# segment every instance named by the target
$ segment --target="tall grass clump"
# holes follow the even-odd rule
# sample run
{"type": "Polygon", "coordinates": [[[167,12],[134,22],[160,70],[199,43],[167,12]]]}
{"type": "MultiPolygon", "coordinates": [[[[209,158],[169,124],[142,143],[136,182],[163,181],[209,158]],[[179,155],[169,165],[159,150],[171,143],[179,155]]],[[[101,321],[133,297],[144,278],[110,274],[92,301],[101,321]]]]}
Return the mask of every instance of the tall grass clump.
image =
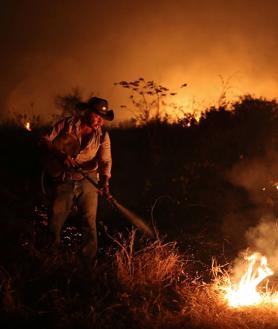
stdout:
{"type": "Polygon", "coordinates": [[[150,242],[141,249],[136,250],[135,243],[135,236],[136,232],[132,231],[128,239],[121,241],[115,240],[119,247],[114,256],[114,266],[121,293],[121,298],[131,313],[132,317],[139,327],[148,326],[153,328],[157,327],[161,328],[166,327],[176,327],[182,319],[183,322],[184,299],[182,287],[186,282],[186,276],[185,272],[186,264],[186,260],[179,252],[175,242],[166,243],[159,239],[153,242],[150,242]]]}

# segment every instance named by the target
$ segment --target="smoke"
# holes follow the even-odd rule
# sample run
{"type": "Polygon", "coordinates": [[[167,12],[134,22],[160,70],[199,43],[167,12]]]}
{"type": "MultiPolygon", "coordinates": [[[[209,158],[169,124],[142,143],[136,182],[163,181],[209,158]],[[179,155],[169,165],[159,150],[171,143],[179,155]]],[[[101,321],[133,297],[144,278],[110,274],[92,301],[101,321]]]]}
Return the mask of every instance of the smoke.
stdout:
{"type": "MultiPolygon", "coordinates": [[[[41,114],[53,110],[53,100],[56,94],[68,93],[73,87],[78,87],[86,93],[93,92],[111,100],[111,105],[116,109],[127,100],[127,95],[112,86],[114,82],[122,80],[132,80],[142,76],[172,88],[178,87],[181,83],[188,82],[187,93],[183,101],[192,99],[211,102],[220,96],[218,74],[226,78],[239,71],[242,78],[235,82],[234,94],[237,95],[249,92],[267,97],[275,97],[277,92],[277,82],[278,74],[276,62],[277,45],[277,3],[273,0],[245,2],[237,0],[228,2],[218,0],[206,1],[151,1],[132,2],[125,0],[83,1],[79,3],[73,0],[63,1],[40,1],[28,0],[20,1],[10,0],[2,6],[0,14],[0,39],[2,45],[0,67],[0,100],[1,114],[11,108],[25,112],[30,103],[35,103],[34,109],[41,114]]],[[[123,117],[123,113],[118,112],[118,117],[123,117]]]]}
{"type": "Polygon", "coordinates": [[[272,217],[262,218],[260,223],[255,227],[250,228],[246,233],[246,240],[249,246],[250,251],[258,252],[267,257],[268,259],[269,265],[274,272],[278,272],[278,218],[272,217]]]}
{"type": "Polygon", "coordinates": [[[278,174],[278,152],[272,149],[267,151],[265,155],[261,157],[252,159],[243,159],[235,165],[227,175],[227,179],[236,187],[240,189],[237,193],[237,197],[231,201],[233,205],[230,212],[224,217],[222,228],[224,235],[241,248],[248,247],[250,243],[249,238],[245,240],[245,233],[249,231],[250,227],[257,227],[261,220],[272,219],[276,217],[278,213],[278,192],[277,188],[278,174]]]}
{"type": "MultiPolygon", "coordinates": [[[[227,176],[231,183],[241,188],[247,193],[250,203],[246,208],[240,208],[238,211],[228,215],[224,220],[223,230],[228,234],[237,245],[245,249],[238,256],[233,263],[233,267],[231,272],[232,280],[238,283],[241,277],[246,271],[248,263],[245,257],[255,253],[267,257],[269,266],[274,272],[278,272],[278,188],[278,152],[273,149],[269,149],[263,157],[250,160],[243,160],[235,165],[227,176]]],[[[260,264],[256,262],[256,267],[260,264]]]]}
{"type": "MultiPolygon", "coordinates": [[[[230,275],[232,282],[237,283],[239,282],[243,274],[245,274],[249,265],[248,259],[251,255],[256,254],[259,261],[263,255],[267,259],[268,265],[272,271],[277,274],[278,268],[278,219],[272,216],[261,218],[259,224],[254,227],[251,227],[245,232],[244,236],[246,243],[248,247],[241,251],[233,262],[232,267],[230,271],[230,275]]],[[[254,272],[257,270],[257,266],[259,266],[261,262],[257,261],[254,265],[254,272]]]]}
{"type": "Polygon", "coordinates": [[[240,162],[236,164],[227,176],[229,181],[234,185],[244,188],[249,194],[250,199],[262,215],[271,214],[273,213],[275,204],[274,199],[277,193],[277,189],[275,184],[278,179],[278,152],[273,149],[269,149],[265,155],[259,158],[251,159],[244,159],[240,162]]]}

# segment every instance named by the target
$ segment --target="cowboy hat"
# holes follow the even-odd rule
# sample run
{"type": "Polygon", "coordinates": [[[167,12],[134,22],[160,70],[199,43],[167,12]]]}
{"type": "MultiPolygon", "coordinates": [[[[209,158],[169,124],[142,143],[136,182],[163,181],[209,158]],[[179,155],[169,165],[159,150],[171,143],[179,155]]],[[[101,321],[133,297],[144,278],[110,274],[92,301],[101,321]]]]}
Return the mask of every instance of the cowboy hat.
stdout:
{"type": "Polygon", "coordinates": [[[88,110],[99,115],[100,116],[104,119],[110,121],[112,121],[114,118],[114,114],[113,110],[109,109],[108,102],[107,100],[96,97],[93,97],[89,99],[88,102],[81,102],[76,105],[77,108],[81,110],[88,110]]]}

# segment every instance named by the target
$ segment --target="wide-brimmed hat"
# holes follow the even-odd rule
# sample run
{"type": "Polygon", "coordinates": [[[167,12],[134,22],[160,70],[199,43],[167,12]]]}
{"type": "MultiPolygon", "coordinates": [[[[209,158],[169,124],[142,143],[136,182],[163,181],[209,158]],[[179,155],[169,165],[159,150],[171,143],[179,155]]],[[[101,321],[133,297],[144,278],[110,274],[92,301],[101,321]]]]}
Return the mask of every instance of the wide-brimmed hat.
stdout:
{"type": "Polygon", "coordinates": [[[88,110],[97,114],[106,120],[111,121],[114,119],[114,114],[113,110],[109,109],[108,102],[107,100],[96,97],[93,97],[89,99],[88,102],[81,102],[76,105],[77,107],[78,108],[82,110],[88,110]]]}

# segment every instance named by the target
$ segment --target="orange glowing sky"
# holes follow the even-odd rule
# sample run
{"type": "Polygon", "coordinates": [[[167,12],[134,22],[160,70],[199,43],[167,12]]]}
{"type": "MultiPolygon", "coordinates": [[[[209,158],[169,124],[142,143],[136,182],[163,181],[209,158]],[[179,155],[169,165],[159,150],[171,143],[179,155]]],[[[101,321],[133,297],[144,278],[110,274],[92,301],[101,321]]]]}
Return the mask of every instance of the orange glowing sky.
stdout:
{"type": "Polygon", "coordinates": [[[1,52],[0,103],[2,116],[9,110],[14,111],[40,113],[46,118],[55,112],[54,99],[55,95],[69,92],[73,87],[79,87],[87,97],[92,91],[96,95],[109,99],[119,121],[127,117],[119,105],[128,103],[127,92],[112,84],[121,80],[132,80],[143,77],[174,89],[179,87],[184,82],[189,83],[177,99],[190,110],[193,104],[200,107],[215,104],[221,93],[220,74],[226,82],[230,78],[228,96],[232,99],[246,93],[273,98],[277,98],[278,76],[277,56],[278,44],[278,5],[275,1],[247,0],[215,1],[171,0],[144,0],[139,2],[123,0],[83,1],[64,0],[58,1],[18,1],[12,0],[2,7],[0,24],[1,52]]]}

